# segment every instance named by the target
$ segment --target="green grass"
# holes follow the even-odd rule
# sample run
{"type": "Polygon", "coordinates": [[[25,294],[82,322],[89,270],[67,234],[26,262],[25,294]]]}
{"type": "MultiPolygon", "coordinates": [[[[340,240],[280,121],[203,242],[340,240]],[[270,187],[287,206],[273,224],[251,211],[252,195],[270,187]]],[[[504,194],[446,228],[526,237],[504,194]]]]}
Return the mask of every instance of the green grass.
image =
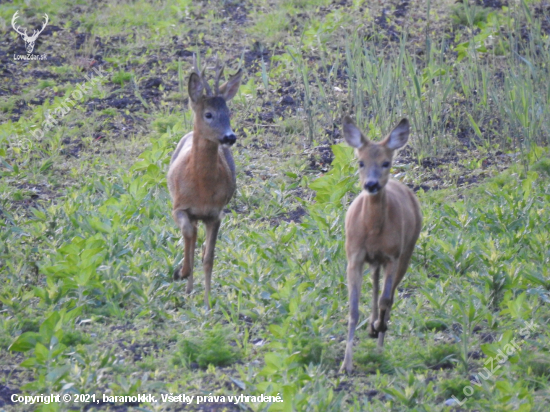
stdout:
{"type": "Polygon", "coordinates": [[[265,39],[270,42],[275,43],[281,40],[286,36],[285,32],[290,28],[290,20],[286,10],[284,9],[278,9],[280,10],[275,10],[268,13],[259,13],[256,19],[255,25],[249,28],[249,31],[257,37],[261,39],[265,39]]]}
{"type": "MultiPolygon", "coordinates": [[[[375,2],[354,2],[353,8],[310,0],[279,3],[264,1],[245,6],[244,20],[233,1],[209,6],[185,2],[107,2],[103,8],[61,1],[14,3],[0,12],[8,30],[14,7],[30,14],[48,12],[61,28],[82,22],[76,32],[59,32],[36,47],[55,54],[59,43],[65,47],[56,64],[32,62],[10,80],[23,91],[0,94],[0,263],[0,358],[6,372],[0,373],[0,383],[24,395],[67,393],[124,395],[184,393],[194,395],[281,395],[283,404],[249,404],[251,410],[339,411],[422,410],[430,411],[491,410],[547,411],[548,407],[549,301],[550,202],[548,140],[548,40],[535,23],[526,40],[513,35],[529,20],[541,22],[533,4],[488,12],[472,23],[455,25],[448,5],[419,2],[401,23],[394,13],[386,13],[385,21],[408,35],[401,41],[389,41],[390,34],[373,19],[383,12],[375,2]],[[398,118],[407,115],[413,123],[413,143],[395,162],[395,177],[414,187],[422,205],[424,226],[409,270],[398,291],[383,353],[365,333],[372,302],[370,274],[365,271],[352,376],[338,375],[347,333],[347,294],[343,223],[347,207],[358,191],[353,150],[337,142],[343,112],[352,112],[370,139],[380,139],[398,118]],[[204,310],[202,266],[197,258],[195,292],[186,296],[184,282],[172,282],[171,273],[184,256],[181,235],[173,222],[165,177],[170,155],[180,138],[192,128],[192,115],[184,105],[190,57],[175,55],[182,50],[200,50],[206,60],[218,53],[235,70],[240,62],[246,73],[244,84],[231,105],[232,125],[240,137],[233,151],[237,166],[238,191],[228,207],[217,242],[210,313],[204,310]],[[85,79],[78,58],[101,52],[106,77],[40,140],[30,134],[85,79]],[[492,378],[477,384],[470,382],[511,339],[523,342],[492,378]],[[77,32],[97,35],[105,46],[90,40],[77,50],[71,47],[77,32]],[[462,407],[444,405],[452,395],[462,401],[467,385],[475,389],[462,407]],[[495,39],[495,43],[476,48],[472,35],[495,39]],[[124,98],[139,102],[120,109],[107,103],[124,98]],[[38,96],[45,102],[24,106],[18,115],[18,101],[31,101],[38,96]],[[56,77],[34,80],[33,70],[47,71],[56,77]],[[535,326],[529,337],[519,331],[531,320],[535,326]],[[295,103],[284,108],[278,101],[291,94],[295,103]],[[330,166],[323,158],[329,145],[335,158],[330,166]],[[148,78],[162,78],[161,86],[146,87],[148,78]],[[431,27],[412,17],[429,15],[431,27]],[[300,25],[293,22],[296,13],[304,13],[300,25]],[[508,45],[496,54],[496,40],[508,45]],[[266,48],[263,64],[256,58],[266,48]]],[[[80,404],[39,405],[42,410],[67,410],[80,404]]],[[[174,405],[143,403],[142,410],[169,410],[174,405]]],[[[198,244],[204,243],[205,232],[200,226],[198,244]]]]}
{"type": "Polygon", "coordinates": [[[117,83],[121,85],[122,86],[132,78],[132,74],[124,71],[120,71],[118,72],[112,76],[112,79],[113,83],[117,83]]]}
{"type": "Polygon", "coordinates": [[[239,351],[230,346],[227,337],[228,331],[217,328],[212,330],[206,331],[204,337],[199,338],[195,337],[182,340],[180,349],[175,355],[173,361],[175,364],[182,363],[187,366],[192,362],[196,362],[200,367],[204,368],[210,365],[219,366],[225,366],[234,362],[239,359],[239,351]]]}

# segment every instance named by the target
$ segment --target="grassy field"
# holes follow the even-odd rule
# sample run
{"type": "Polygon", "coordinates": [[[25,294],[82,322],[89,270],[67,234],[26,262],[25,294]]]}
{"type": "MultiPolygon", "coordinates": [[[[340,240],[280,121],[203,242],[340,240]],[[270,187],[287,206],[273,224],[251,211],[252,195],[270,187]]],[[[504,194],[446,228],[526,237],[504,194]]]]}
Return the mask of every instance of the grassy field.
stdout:
{"type": "Polygon", "coordinates": [[[284,0],[280,1],[102,0],[11,0],[0,5],[0,410],[225,411],[548,411],[550,407],[550,184],[550,7],[547,1],[376,1],[284,0]],[[383,354],[377,351],[366,330],[372,286],[366,271],[352,376],[337,374],[345,348],[348,310],[343,222],[347,206],[358,192],[356,163],[351,149],[342,143],[341,116],[350,112],[372,140],[381,139],[402,116],[410,118],[413,138],[394,163],[393,175],[416,191],[422,205],[424,225],[410,268],[399,289],[383,354]],[[226,63],[228,76],[240,67],[246,72],[239,93],[230,104],[238,140],[233,150],[237,168],[237,192],[228,207],[217,242],[210,313],[204,310],[202,266],[197,258],[195,292],[185,295],[185,282],[173,282],[171,275],[184,256],[181,235],[173,221],[165,177],[170,156],[180,138],[193,127],[187,103],[187,81],[194,52],[211,66],[216,56],[226,63]],[[12,15],[19,10],[19,24],[33,31],[47,12],[50,21],[37,40],[34,53],[46,55],[46,60],[22,61],[13,56],[26,54],[24,40],[11,28],[12,15]],[[12,402],[12,396],[50,394],[73,395],[72,402],[28,405],[12,402]],[[158,401],[120,402],[102,396],[152,394],[158,401]],[[280,396],[283,402],[230,401],[241,396],[280,396]],[[177,399],[163,401],[163,395],[195,396],[189,404],[177,399]]]}

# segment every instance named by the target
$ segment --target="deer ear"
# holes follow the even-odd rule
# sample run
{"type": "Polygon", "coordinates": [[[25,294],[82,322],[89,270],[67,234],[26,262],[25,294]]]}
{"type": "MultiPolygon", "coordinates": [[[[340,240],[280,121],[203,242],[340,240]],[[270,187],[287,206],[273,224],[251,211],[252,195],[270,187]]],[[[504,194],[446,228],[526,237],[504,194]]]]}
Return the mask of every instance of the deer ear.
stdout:
{"type": "Polygon", "coordinates": [[[346,115],[343,119],[343,129],[344,137],[347,143],[354,148],[358,149],[368,142],[364,137],[361,132],[354,123],[350,116],[346,115]]]}
{"type": "Polygon", "coordinates": [[[392,150],[398,149],[402,147],[407,143],[409,136],[409,121],[405,118],[400,121],[400,122],[393,130],[388,137],[385,142],[386,147],[392,150]]]}
{"type": "Polygon", "coordinates": [[[238,69],[240,70],[230,78],[227,82],[220,86],[219,91],[220,95],[227,101],[231,100],[237,93],[240,86],[242,75],[242,69],[238,69]]]}
{"type": "Polygon", "coordinates": [[[192,73],[189,78],[188,87],[188,92],[190,99],[192,103],[197,103],[202,96],[203,92],[203,84],[201,79],[198,74],[192,73]]]}

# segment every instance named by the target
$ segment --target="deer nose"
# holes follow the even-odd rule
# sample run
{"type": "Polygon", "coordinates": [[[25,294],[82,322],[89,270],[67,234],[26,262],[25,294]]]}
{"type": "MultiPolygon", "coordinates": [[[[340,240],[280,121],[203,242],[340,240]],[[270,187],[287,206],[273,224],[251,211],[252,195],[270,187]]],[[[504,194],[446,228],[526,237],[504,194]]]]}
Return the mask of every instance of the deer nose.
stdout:
{"type": "Polygon", "coordinates": [[[236,135],[233,133],[229,133],[225,135],[222,137],[221,142],[223,144],[233,145],[236,141],[236,135]]]}
{"type": "Polygon", "coordinates": [[[366,189],[369,193],[373,194],[377,193],[380,189],[380,185],[379,185],[378,181],[369,181],[364,185],[365,191],[366,189]]]}

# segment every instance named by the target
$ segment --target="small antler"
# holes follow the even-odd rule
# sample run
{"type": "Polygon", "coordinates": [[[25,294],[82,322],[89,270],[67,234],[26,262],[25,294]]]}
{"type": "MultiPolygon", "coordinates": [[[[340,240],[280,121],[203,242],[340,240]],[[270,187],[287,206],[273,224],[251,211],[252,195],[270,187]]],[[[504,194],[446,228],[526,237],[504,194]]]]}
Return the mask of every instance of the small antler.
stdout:
{"type": "Polygon", "coordinates": [[[197,63],[196,55],[194,53],[193,56],[193,69],[195,72],[199,77],[203,85],[203,86],[206,90],[206,94],[209,96],[213,96],[212,90],[211,89],[208,83],[205,78],[205,74],[206,68],[205,66],[201,71],[197,63]]]}
{"type": "Polygon", "coordinates": [[[29,41],[35,41],[40,33],[44,30],[49,20],[49,18],[47,14],[45,12],[44,17],[45,15],[45,21],[42,26],[42,27],[39,31],[35,30],[34,29],[32,37],[29,38],[29,41]]]}
{"type": "Polygon", "coordinates": [[[219,95],[219,82],[221,77],[222,77],[224,69],[224,65],[220,65],[219,62],[217,55],[216,57],[216,66],[215,71],[216,71],[214,83],[215,96],[219,95]]]}
{"type": "Polygon", "coordinates": [[[16,28],[15,21],[17,20],[18,16],[18,11],[16,11],[12,18],[12,26],[16,32],[25,38],[27,38],[28,37],[26,33],[27,32],[26,28],[25,30],[26,31],[22,32],[19,30],[21,26],[17,27],[16,28]]]}

